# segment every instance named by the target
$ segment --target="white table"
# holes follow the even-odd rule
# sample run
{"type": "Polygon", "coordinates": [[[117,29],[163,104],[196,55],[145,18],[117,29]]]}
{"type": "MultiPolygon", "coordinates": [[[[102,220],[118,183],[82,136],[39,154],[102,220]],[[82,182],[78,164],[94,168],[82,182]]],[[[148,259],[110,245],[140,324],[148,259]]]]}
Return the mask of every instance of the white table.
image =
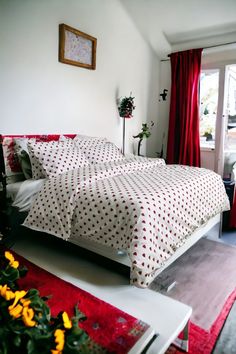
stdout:
{"type": "MultiPolygon", "coordinates": [[[[148,289],[139,289],[130,285],[126,276],[118,273],[111,269],[110,263],[107,260],[107,267],[97,263],[97,264],[84,257],[79,257],[83,249],[54,240],[54,242],[49,241],[41,236],[35,239],[27,238],[18,239],[13,248],[16,252],[41,267],[63,279],[89,292],[103,300],[144,321],[151,325],[155,330],[159,334],[148,350],[148,354],[157,354],[164,353],[182,330],[186,328],[192,311],[190,307],[168,297],[148,289]]],[[[188,342],[178,343],[185,344],[188,342]]]]}

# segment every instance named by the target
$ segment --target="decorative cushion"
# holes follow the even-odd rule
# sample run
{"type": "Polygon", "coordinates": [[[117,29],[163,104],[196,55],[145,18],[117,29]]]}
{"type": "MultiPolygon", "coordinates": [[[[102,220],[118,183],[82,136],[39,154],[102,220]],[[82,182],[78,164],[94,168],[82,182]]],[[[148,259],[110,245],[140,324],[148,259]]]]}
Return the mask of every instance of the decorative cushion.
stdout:
{"type": "Polygon", "coordinates": [[[25,179],[31,179],[32,177],[32,170],[31,165],[28,148],[28,142],[31,141],[31,143],[35,143],[37,139],[33,138],[32,139],[26,138],[14,138],[14,149],[17,155],[19,163],[20,163],[21,169],[24,175],[25,179]]]}
{"type": "Polygon", "coordinates": [[[67,148],[49,149],[41,153],[43,154],[38,154],[36,158],[39,162],[43,169],[45,177],[54,177],[57,175],[80,167],[89,165],[89,163],[82,151],[75,147],[73,148],[67,148]]]}
{"type": "Polygon", "coordinates": [[[23,172],[25,179],[32,179],[32,169],[29,154],[24,150],[21,151],[21,152],[16,155],[18,155],[18,159],[21,166],[21,168],[23,172]]]}
{"type": "Polygon", "coordinates": [[[7,183],[11,183],[19,181],[24,179],[24,177],[18,158],[16,153],[14,149],[14,140],[10,137],[4,137],[2,143],[3,152],[5,168],[5,173],[7,177],[7,183]]]}
{"type": "MultiPolygon", "coordinates": [[[[57,134],[46,134],[42,135],[21,135],[17,136],[11,135],[2,136],[2,143],[4,160],[5,170],[7,178],[7,184],[23,180],[31,176],[29,158],[27,155],[28,151],[27,145],[28,141],[39,142],[43,142],[58,141],[61,136],[57,134]],[[26,153],[22,152],[25,151],[26,153]]],[[[73,139],[75,136],[75,134],[68,134],[64,136],[73,139]]]]}
{"type": "Polygon", "coordinates": [[[32,177],[33,179],[37,179],[44,178],[46,173],[45,172],[40,161],[39,162],[39,157],[44,153],[46,154],[47,150],[51,150],[55,149],[55,150],[68,148],[67,149],[75,147],[72,140],[67,140],[64,142],[57,141],[43,142],[33,142],[29,141],[27,146],[28,148],[30,159],[32,170],[32,177]]]}

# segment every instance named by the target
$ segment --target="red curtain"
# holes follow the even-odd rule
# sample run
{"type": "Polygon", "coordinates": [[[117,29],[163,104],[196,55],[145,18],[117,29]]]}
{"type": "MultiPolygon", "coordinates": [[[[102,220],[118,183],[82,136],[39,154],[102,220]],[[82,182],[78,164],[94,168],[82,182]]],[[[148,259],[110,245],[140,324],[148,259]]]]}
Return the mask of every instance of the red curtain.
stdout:
{"type": "Polygon", "coordinates": [[[230,212],[230,216],[229,227],[232,228],[236,228],[236,191],[235,186],[234,190],[234,194],[232,206],[230,212]]]}
{"type": "Polygon", "coordinates": [[[200,148],[199,125],[199,102],[198,98],[199,90],[199,82],[201,66],[201,59],[202,49],[194,49],[170,54],[171,64],[171,78],[172,82],[171,91],[171,97],[169,121],[169,126],[167,152],[167,163],[181,164],[200,167],[200,148]]]}

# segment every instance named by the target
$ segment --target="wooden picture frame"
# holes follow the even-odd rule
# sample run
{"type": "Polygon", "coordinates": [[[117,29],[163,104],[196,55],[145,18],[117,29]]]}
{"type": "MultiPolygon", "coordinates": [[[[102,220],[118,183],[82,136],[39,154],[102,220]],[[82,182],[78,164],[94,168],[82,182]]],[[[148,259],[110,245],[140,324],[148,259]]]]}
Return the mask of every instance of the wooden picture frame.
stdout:
{"type": "Polygon", "coordinates": [[[89,69],[96,70],[96,51],[97,39],[89,35],[69,26],[65,24],[59,24],[59,61],[63,63],[83,67],[89,69]]]}

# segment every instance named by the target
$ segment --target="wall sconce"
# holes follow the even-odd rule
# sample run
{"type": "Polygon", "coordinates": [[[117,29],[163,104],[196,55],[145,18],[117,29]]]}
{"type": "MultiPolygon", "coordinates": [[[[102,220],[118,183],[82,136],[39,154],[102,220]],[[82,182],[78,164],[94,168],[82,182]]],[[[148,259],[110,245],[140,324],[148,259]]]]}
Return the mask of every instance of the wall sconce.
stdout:
{"type": "MultiPolygon", "coordinates": [[[[158,96],[162,97],[162,100],[165,101],[166,101],[167,95],[168,90],[167,89],[163,89],[163,93],[159,93],[161,94],[158,96]]],[[[159,100],[160,102],[160,99],[159,100]]]]}

